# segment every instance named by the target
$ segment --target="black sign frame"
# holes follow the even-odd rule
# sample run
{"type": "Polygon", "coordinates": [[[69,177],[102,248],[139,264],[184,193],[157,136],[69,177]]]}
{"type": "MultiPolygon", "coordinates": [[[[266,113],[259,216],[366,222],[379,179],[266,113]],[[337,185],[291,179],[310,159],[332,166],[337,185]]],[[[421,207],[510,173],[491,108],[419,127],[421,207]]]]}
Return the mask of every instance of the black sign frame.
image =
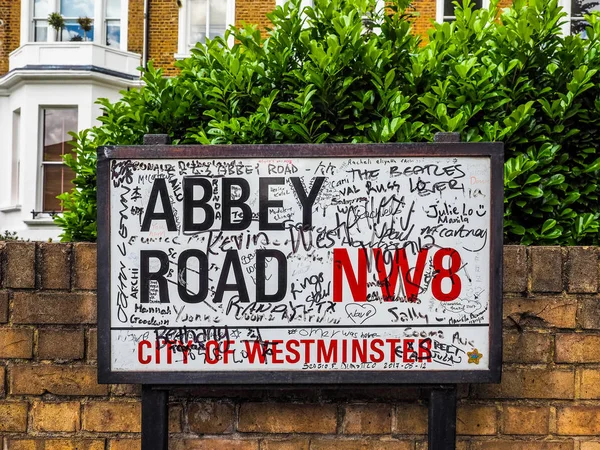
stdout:
{"type": "Polygon", "coordinates": [[[429,384],[496,383],[500,381],[502,364],[502,303],[503,171],[504,155],[502,143],[395,143],[391,144],[297,144],[275,145],[191,145],[187,146],[159,145],[99,147],[98,151],[97,186],[98,220],[98,379],[99,383],[129,383],[153,385],[183,385],[200,384],[223,385],[267,385],[394,384],[429,384]],[[490,285],[489,324],[490,362],[488,370],[438,371],[343,371],[319,372],[297,371],[226,371],[195,372],[179,371],[146,371],[116,372],[111,370],[110,355],[111,348],[110,305],[110,161],[117,159],[181,159],[190,158],[203,159],[226,158],[236,159],[253,158],[352,157],[376,158],[380,157],[481,157],[490,159],[491,194],[490,205],[490,285]]]}

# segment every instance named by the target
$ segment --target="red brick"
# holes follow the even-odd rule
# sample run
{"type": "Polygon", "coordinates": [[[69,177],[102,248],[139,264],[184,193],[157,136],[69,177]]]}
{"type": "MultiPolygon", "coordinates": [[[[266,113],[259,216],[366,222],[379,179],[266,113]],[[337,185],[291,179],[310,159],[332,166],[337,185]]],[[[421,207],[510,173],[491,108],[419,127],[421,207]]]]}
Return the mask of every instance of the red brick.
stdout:
{"type": "Polygon", "coordinates": [[[80,402],[65,402],[55,403],[35,401],[32,406],[33,428],[38,431],[71,432],[75,432],[79,430],[80,426],[80,402]]]}
{"type": "Polygon", "coordinates": [[[392,405],[368,404],[363,405],[348,405],[345,409],[345,414],[343,422],[343,432],[347,434],[387,434],[391,433],[392,419],[392,405]]]}
{"type": "Polygon", "coordinates": [[[541,399],[573,399],[575,394],[575,376],[573,369],[557,369],[553,370],[547,369],[516,369],[506,368],[503,372],[501,384],[491,384],[473,385],[474,396],[478,398],[541,399]]]}
{"type": "Polygon", "coordinates": [[[129,11],[128,18],[128,37],[127,41],[128,47],[128,51],[142,55],[143,49],[144,11],[144,6],[143,2],[130,1],[128,4],[129,11]]]}
{"type": "Polygon", "coordinates": [[[504,424],[503,434],[524,435],[545,435],[549,433],[549,425],[550,409],[546,406],[505,406],[503,410],[504,424]]]}
{"type": "Polygon", "coordinates": [[[21,328],[0,328],[0,358],[31,358],[33,351],[33,329],[21,328]]]}
{"type": "Polygon", "coordinates": [[[4,290],[0,290],[0,324],[9,322],[8,321],[9,303],[9,295],[8,291],[4,290]]]}
{"type": "Polygon", "coordinates": [[[546,333],[526,332],[509,332],[504,334],[503,349],[503,360],[507,363],[546,363],[550,362],[552,358],[553,340],[551,335],[546,333]]]}
{"type": "Polygon", "coordinates": [[[71,244],[46,243],[39,243],[39,254],[40,258],[39,263],[41,285],[43,289],[69,289],[71,275],[70,270],[71,244]]]}
{"type": "Polygon", "coordinates": [[[239,438],[230,440],[222,439],[194,439],[178,440],[171,438],[169,445],[170,450],[259,450],[259,444],[257,440],[239,440],[239,438]]]}
{"type": "Polygon", "coordinates": [[[12,288],[35,288],[35,262],[36,250],[35,243],[19,242],[14,242],[10,241],[5,243],[5,287],[12,288]]]}
{"type": "Polygon", "coordinates": [[[596,435],[600,434],[600,407],[594,406],[566,406],[568,407],[557,408],[557,435],[569,435],[573,436],[582,435],[596,435]]]}
{"type": "Polygon", "coordinates": [[[74,366],[54,365],[15,365],[10,369],[9,380],[11,395],[40,395],[46,392],[58,395],[108,395],[108,386],[97,384],[97,368],[93,366],[78,365],[74,366]]]}
{"type": "MultiPolygon", "coordinates": [[[[178,34],[179,24],[178,15],[179,11],[176,1],[152,1],[152,18],[150,27],[149,46],[149,57],[155,61],[155,67],[163,69],[166,75],[170,76],[179,72],[174,66],[174,56],[177,52],[178,48],[178,34]]],[[[236,11],[240,5],[236,3],[236,11]]]]}
{"type": "Polygon", "coordinates": [[[297,404],[265,403],[248,403],[241,406],[238,427],[238,431],[245,432],[286,433],[336,433],[337,413],[335,405],[297,404]]]}
{"type": "Polygon", "coordinates": [[[74,360],[83,358],[84,346],[84,337],[83,330],[40,329],[38,332],[38,356],[40,359],[63,360],[74,360]]]}
{"type": "Polygon", "coordinates": [[[567,275],[567,288],[569,293],[594,293],[598,292],[599,269],[598,256],[598,248],[594,247],[569,247],[566,267],[567,275]]]}
{"type": "Polygon", "coordinates": [[[229,433],[233,431],[234,423],[234,407],[231,403],[213,402],[203,402],[199,403],[194,403],[189,406],[188,415],[188,420],[190,431],[200,434],[218,434],[229,433]]]}
{"type": "Polygon", "coordinates": [[[11,52],[19,47],[20,43],[20,10],[21,12],[20,0],[5,0],[0,3],[0,8],[2,19],[5,23],[0,29],[0,76],[8,72],[9,66],[9,60],[8,56],[11,52]]]}
{"type": "Polygon", "coordinates": [[[556,342],[555,361],[559,363],[587,363],[600,362],[600,335],[593,335],[581,333],[561,333],[556,335],[556,342]]]}
{"type": "Polygon", "coordinates": [[[28,407],[27,403],[21,402],[0,402],[0,432],[24,432],[27,428],[27,419],[28,407]]]}
{"type": "Polygon", "coordinates": [[[505,325],[512,326],[516,322],[523,326],[543,327],[572,328],[576,328],[577,300],[572,298],[538,298],[534,299],[514,298],[509,298],[504,300],[503,310],[503,314],[505,318],[510,316],[512,320],[506,320],[505,325]]]}
{"type": "Polygon", "coordinates": [[[51,292],[15,292],[13,303],[13,322],[16,324],[95,324],[97,320],[96,315],[96,296],[91,293],[52,293],[51,292]]]}
{"type": "Polygon", "coordinates": [[[88,243],[75,243],[73,246],[73,289],[95,290],[97,285],[97,261],[96,244],[88,243]]]}
{"type": "Polygon", "coordinates": [[[82,430],[97,432],[140,432],[141,428],[141,403],[137,402],[108,402],[92,402],[84,405],[82,425],[82,430]]]}
{"type": "Polygon", "coordinates": [[[561,247],[529,247],[531,266],[531,292],[561,292],[563,289],[563,259],[561,247]]]}
{"type": "Polygon", "coordinates": [[[505,246],[503,253],[503,292],[525,292],[527,289],[527,278],[528,272],[526,246],[505,246]]]}

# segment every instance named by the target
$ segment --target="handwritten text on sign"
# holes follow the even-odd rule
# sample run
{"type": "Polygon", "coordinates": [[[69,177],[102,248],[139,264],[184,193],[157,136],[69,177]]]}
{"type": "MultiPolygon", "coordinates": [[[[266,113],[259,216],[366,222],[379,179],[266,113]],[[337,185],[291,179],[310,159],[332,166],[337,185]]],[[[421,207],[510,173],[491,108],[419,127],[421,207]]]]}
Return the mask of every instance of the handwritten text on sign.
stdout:
{"type": "Polygon", "coordinates": [[[110,167],[111,267],[111,363],[113,371],[411,370],[487,370],[489,365],[490,158],[468,157],[401,158],[193,159],[173,160],[113,160],[110,167]]]}

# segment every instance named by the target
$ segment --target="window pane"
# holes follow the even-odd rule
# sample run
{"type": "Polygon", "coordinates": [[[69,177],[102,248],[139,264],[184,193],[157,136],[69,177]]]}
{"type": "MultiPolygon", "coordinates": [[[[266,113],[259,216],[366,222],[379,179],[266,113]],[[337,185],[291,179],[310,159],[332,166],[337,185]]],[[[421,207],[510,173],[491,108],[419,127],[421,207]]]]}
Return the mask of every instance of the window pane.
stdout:
{"type": "Polygon", "coordinates": [[[121,0],[107,0],[106,15],[107,18],[120,18],[121,14],[121,0]]]}
{"type": "Polygon", "coordinates": [[[209,26],[209,37],[212,39],[217,36],[223,36],[225,32],[226,28],[227,1],[221,0],[211,0],[210,3],[209,26]]]}
{"type": "Polygon", "coordinates": [[[34,42],[46,42],[48,39],[48,24],[46,20],[34,20],[34,42]]]}
{"type": "Polygon", "coordinates": [[[106,45],[110,46],[119,47],[120,45],[120,34],[121,36],[120,20],[107,20],[106,27],[106,32],[107,40],[106,45]]]}
{"type": "Polygon", "coordinates": [[[94,28],[93,24],[90,31],[85,32],[77,22],[76,20],[66,20],[65,23],[65,27],[63,30],[63,41],[92,41],[94,33],[94,28]]]}
{"type": "Polygon", "coordinates": [[[206,24],[207,0],[189,0],[188,4],[190,17],[190,25],[189,46],[193,46],[198,42],[204,42],[206,37],[206,24]]]}
{"type": "Polygon", "coordinates": [[[72,108],[68,109],[44,109],[44,128],[43,157],[43,161],[62,161],[62,155],[70,151],[72,147],[67,143],[72,141],[72,137],[67,133],[71,131],[77,131],[77,109],[72,108]]]}
{"type": "Polygon", "coordinates": [[[589,26],[589,23],[584,20],[579,19],[573,19],[571,22],[571,34],[574,35],[580,34],[582,38],[586,39],[587,35],[585,29],[586,26],[589,26]]]}
{"type": "Polygon", "coordinates": [[[588,14],[594,11],[600,11],[600,2],[597,0],[573,0],[571,3],[571,17],[581,17],[585,14],[588,14]]]}
{"type": "Polygon", "coordinates": [[[90,18],[94,16],[94,0],[60,0],[60,13],[65,17],[70,17],[74,18],[83,17],[90,17],[90,18]]]}
{"type": "Polygon", "coordinates": [[[60,200],[56,199],[57,196],[67,191],[70,191],[73,186],[72,181],[75,176],[74,172],[69,168],[63,164],[52,164],[50,165],[44,165],[43,176],[43,211],[48,212],[61,211],[60,200]]]}
{"type": "Polygon", "coordinates": [[[455,5],[453,4],[453,0],[444,0],[444,6],[443,15],[446,16],[450,15],[454,15],[454,11],[455,5]]]}
{"type": "MultiPolygon", "coordinates": [[[[454,16],[454,12],[455,6],[453,3],[454,0],[444,0],[444,5],[443,16],[454,16]]],[[[482,8],[482,0],[471,0],[471,4],[473,9],[478,9],[482,8]]],[[[462,5],[463,1],[464,0],[458,0],[458,3],[462,5]]],[[[452,21],[450,20],[443,20],[446,21],[452,21]]]]}
{"type": "Polygon", "coordinates": [[[50,12],[49,4],[49,0],[34,0],[34,17],[43,18],[47,18],[50,12]]]}

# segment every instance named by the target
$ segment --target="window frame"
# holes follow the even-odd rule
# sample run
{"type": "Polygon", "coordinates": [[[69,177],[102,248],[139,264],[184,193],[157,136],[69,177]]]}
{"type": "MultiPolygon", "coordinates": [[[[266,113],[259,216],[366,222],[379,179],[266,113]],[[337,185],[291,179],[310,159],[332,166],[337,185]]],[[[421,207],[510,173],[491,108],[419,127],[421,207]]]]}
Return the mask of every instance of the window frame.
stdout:
{"type": "MultiPolygon", "coordinates": [[[[117,18],[110,17],[106,17],[107,7],[108,3],[107,0],[93,0],[94,8],[92,18],[94,27],[93,38],[87,41],[75,41],[66,40],[61,42],[84,44],[87,42],[117,50],[124,51],[128,51],[128,38],[129,0],[120,0],[120,16],[118,19],[120,22],[120,46],[106,46],[106,40],[107,32],[106,28],[107,20],[117,20],[117,18]]],[[[23,28],[21,35],[21,45],[32,43],[53,43],[57,42],[54,31],[47,24],[47,39],[44,41],[35,41],[35,26],[36,22],[43,21],[47,22],[47,17],[38,17],[34,16],[35,6],[35,0],[21,0],[22,7],[21,11],[22,15],[21,24],[23,28]]],[[[49,0],[49,12],[60,12],[61,4],[61,0],[49,0]]],[[[63,16],[65,21],[79,19],[77,18],[63,16]]]]}
{"type": "Polygon", "coordinates": [[[585,22],[584,16],[578,16],[572,17],[572,0],[560,0],[559,5],[563,7],[563,10],[567,15],[565,22],[562,26],[562,31],[565,36],[571,35],[571,28],[574,20],[579,21],[585,22]]]}
{"type": "MultiPolygon", "coordinates": [[[[30,0],[31,6],[31,15],[30,26],[31,30],[29,34],[30,34],[30,42],[51,42],[55,40],[55,36],[51,33],[50,27],[48,23],[48,17],[39,17],[35,15],[35,0],[30,0]],[[36,22],[46,22],[46,40],[36,41],[36,22]]],[[[49,11],[54,11],[56,4],[56,0],[48,0],[48,7],[49,11]],[[54,8],[52,5],[54,2],[54,8]]]]}
{"type": "Polygon", "coordinates": [[[21,166],[21,162],[20,158],[21,150],[22,122],[21,108],[15,109],[12,114],[12,134],[11,157],[11,177],[10,200],[10,206],[17,207],[21,205],[20,198],[21,194],[20,190],[21,166]]]}
{"type": "MultiPolygon", "coordinates": [[[[445,15],[444,6],[446,0],[436,0],[436,23],[442,23],[448,19],[455,20],[456,15],[445,15]]],[[[490,4],[490,0],[482,0],[482,4],[481,8],[488,8],[490,4]]],[[[458,0],[456,1],[462,2],[462,0],[458,0]]]]}
{"type": "MultiPolygon", "coordinates": [[[[310,6],[310,7],[314,6],[314,0],[302,0],[301,2],[301,6],[302,8],[310,6]]],[[[377,10],[379,10],[385,7],[385,1],[387,0],[376,0],[377,10]]],[[[276,0],[276,6],[282,6],[289,0],[276,0]]]]}
{"type": "Polygon", "coordinates": [[[103,6],[103,38],[104,43],[107,47],[114,48],[121,48],[121,43],[123,40],[123,26],[122,28],[123,20],[123,6],[124,0],[121,0],[121,6],[119,14],[119,17],[112,17],[108,15],[108,0],[105,0],[103,6]],[[108,25],[113,22],[118,22],[119,26],[119,46],[114,46],[108,45],[108,25]]]}
{"type": "Polygon", "coordinates": [[[61,211],[49,211],[45,209],[44,201],[45,187],[45,179],[44,172],[45,166],[54,165],[67,167],[63,161],[44,161],[45,120],[44,113],[45,110],[76,110],[77,124],[75,131],[79,131],[79,127],[80,119],[79,115],[80,111],[79,105],[74,104],[72,105],[39,105],[38,130],[38,166],[37,179],[38,183],[36,203],[36,208],[41,214],[40,218],[51,216],[51,213],[60,213],[65,212],[61,205],[61,211]]]}
{"type": "MultiPolygon", "coordinates": [[[[182,59],[189,56],[191,48],[193,48],[189,41],[190,27],[190,9],[188,6],[189,1],[184,1],[179,9],[178,32],[178,50],[174,57],[177,59],[182,59]]],[[[236,0],[224,0],[227,1],[226,24],[226,28],[235,24],[235,16],[236,0]]],[[[235,40],[231,36],[227,43],[232,46],[235,40]]],[[[207,2],[214,1],[224,1],[222,0],[207,0],[207,2]]],[[[210,25],[210,23],[207,19],[207,30],[210,25]]]]}

